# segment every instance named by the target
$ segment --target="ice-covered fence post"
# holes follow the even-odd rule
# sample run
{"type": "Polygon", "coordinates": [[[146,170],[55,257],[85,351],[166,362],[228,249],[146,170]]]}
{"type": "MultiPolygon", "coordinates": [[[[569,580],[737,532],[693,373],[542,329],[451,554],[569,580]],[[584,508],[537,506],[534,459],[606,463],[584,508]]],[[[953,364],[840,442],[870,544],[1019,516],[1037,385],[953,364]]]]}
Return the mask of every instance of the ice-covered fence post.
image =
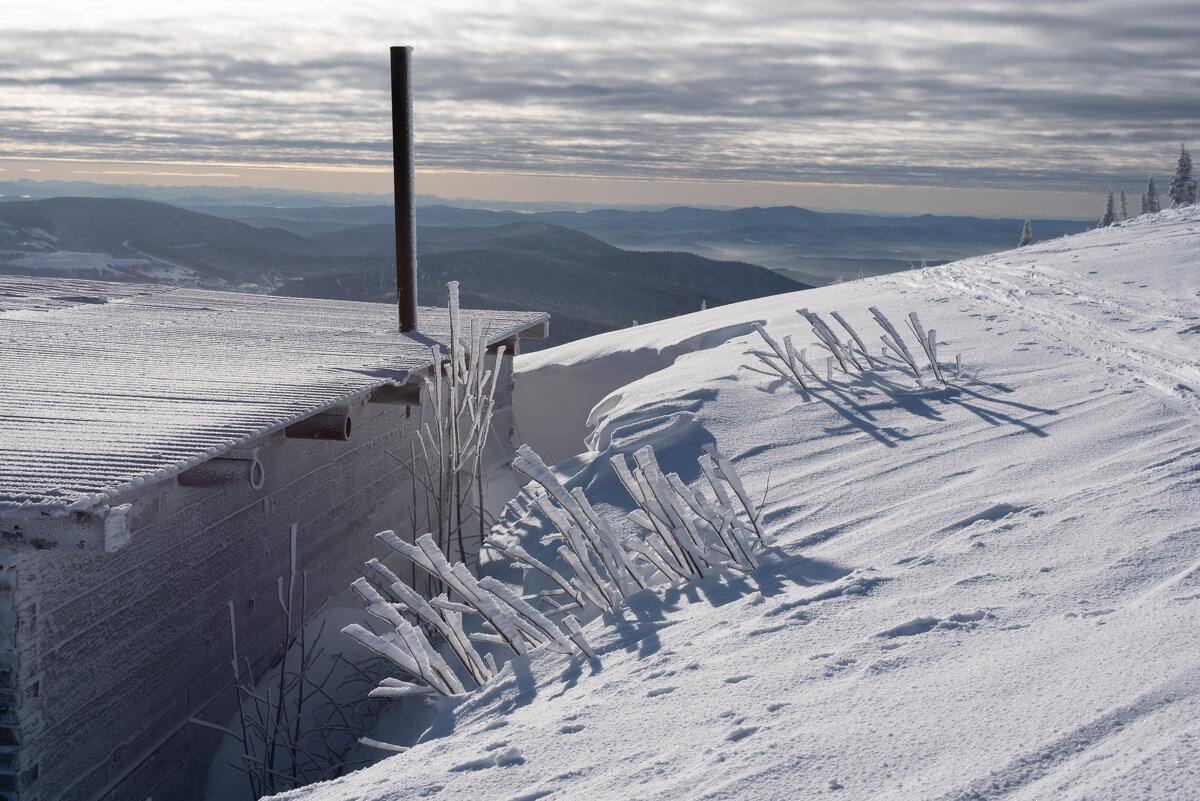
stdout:
{"type": "Polygon", "coordinates": [[[908,325],[922,346],[930,362],[932,370],[935,376],[943,385],[947,384],[936,358],[936,344],[935,333],[932,329],[926,332],[919,320],[916,312],[911,312],[908,316],[908,325]]]}
{"type": "MultiPolygon", "coordinates": [[[[759,522],[761,518],[763,510],[754,504],[731,463],[712,445],[705,445],[703,449],[705,453],[719,472],[719,476],[733,490],[751,523],[760,544],[766,545],[766,534],[759,522]]],[[[721,496],[721,492],[709,471],[704,469],[704,463],[701,461],[702,469],[714,490],[724,505],[731,508],[727,500],[721,496]]]]}
{"type": "MultiPolygon", "coordinates": [[[[867,351],[867,347],[856,331],[850,325],[837,311],[832,311],[831,315],[851,336],[858,345],[860,350],[869,367],[874,369],[875,365],[867,351]]],[[[852,352],[848,346],[847,351],[852,352]]]]}
{"type": "Polygon", "coordinates": [[[913,372],[919,386],[924,387],[924,382],[921,377],[919,369],[906,345],[893,325],[877,307],[869,307],[869,310],[877,322],[886,333],[880,337],[885,346],[884,354],[886,358],[886,349],[890,349],[906,363],[913,372]]]}
{"type": "Polygon", "coordinates": [[[415,165],[413,151],[412,88],[410,68],[412,47],[394,45],[390,48],[395,222],[397,293],[400,333],[415,331],[417,327],[417,270],[416,225],[414,200],[415,184],[415,165]]]}
{"type": "Polygon", "coordinates": [[[848,374],[849,370],[848,365],[852,365],[861,372],[863,368],[856,360],[851,350],[844,348],[827,324],[816,314],[805,308],[797,311],[811,324],[813,332],[820,340],[820,344],[828,350],[837,361],[842,372],[848,374]]]}
{"type": "Polygon", "coordinates": [[[748,355],[752,355],[759,359],[770,371],[765,371],[755,367],[745,366],[750,370],[770,375],[776,375],[793,384],[803,392],[808,389],[802,377],[798,363],[798,357],[792,344],[791,336],[784,336],[783,347],[770,335],[760,323],[753,323],[754,327],[761,337],[773,350],[775,354],[757,350],[747,351],[748,355]],[[776,364],[775,359],[783,364],[776,364]]]}

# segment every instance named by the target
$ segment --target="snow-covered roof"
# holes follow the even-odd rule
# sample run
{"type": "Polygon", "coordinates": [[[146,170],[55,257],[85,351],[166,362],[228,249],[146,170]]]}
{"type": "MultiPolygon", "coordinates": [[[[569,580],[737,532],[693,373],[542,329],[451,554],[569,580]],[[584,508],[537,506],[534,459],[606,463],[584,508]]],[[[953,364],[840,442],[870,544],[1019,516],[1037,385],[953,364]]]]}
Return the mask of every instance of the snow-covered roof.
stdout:
{"type": "MultiPolygon", "coordinates": [[[[431,344],[448,342],[447,310],[422,307],[418,314],[420,334],[398,334],[396,308],[387,304],[277,297],[159,286],[75,280],[0,276],[0,513],[87,509],[105,504],[122,491],[166,478],[249,440],[385,384],[400,384],[432,363],[431,344]]],[[[547,321],[543,312],[463,311],[463,317],[480,316],[489,343],[499,342],[547,321]]]]}

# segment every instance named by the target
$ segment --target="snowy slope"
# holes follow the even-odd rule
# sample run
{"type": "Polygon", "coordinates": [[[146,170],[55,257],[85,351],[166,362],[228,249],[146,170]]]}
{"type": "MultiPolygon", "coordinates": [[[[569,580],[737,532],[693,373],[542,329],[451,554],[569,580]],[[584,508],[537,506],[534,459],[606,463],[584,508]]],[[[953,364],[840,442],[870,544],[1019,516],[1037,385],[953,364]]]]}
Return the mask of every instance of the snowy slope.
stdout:
{"type": "Polygon", "coordinates": [[[540,653],[511,662],[501,677],[445,712],[416,748],[344,779],[293,792],[292,799],[790,799],[828,794],[845,799],[1190,799],[1200,797],[1200,244],[1200,210],[1190,209],[964,262],[741,304],[585,340],[527,357],[519,363],[518,425],[535,446],[561,459],[582,448],[583,420],[596,403],[589,450],[559,465],[613,519],[628,505],[607,464],[608,456],[652,443],[663,465],[692,482],[701,443],[716,442],[757,494],[770,482],[767,522],[777,558],[754,574],[659,588],[636,596],[617,615],[597,618],[586,628],[598,661],[540,653]],[[897,324],[913,309],[937,332],[943,364],[962,354],[964,373],[947,388],[921,389],[895,365],[808,393],[741,368],[748,348],[761,346],[751,320],[803,344],[815,341],[797,308],[840,312],[871,341],[879,341],[866,309],[877,305],[897,324]]]}

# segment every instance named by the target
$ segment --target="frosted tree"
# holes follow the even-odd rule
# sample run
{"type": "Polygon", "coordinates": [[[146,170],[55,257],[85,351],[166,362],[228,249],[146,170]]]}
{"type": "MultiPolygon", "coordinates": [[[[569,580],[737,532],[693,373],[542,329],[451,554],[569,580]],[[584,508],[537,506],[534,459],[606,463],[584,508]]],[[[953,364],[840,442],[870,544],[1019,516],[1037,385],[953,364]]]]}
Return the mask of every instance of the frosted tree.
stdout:
{"type": "Polygon", "coordinates": [[[1033,237],[1031,227],[1031,221],[1027,219],[1024,224],[1019,244],[1020,248],[1021,247],[1031,244],[1033,241],[1033,237]]]}
{"type": "Polygon", "coordinates": [[[1128,219],[1126,194],[1123,188],[1120,193],[1120,218],[1123,222],[1128,219]]]}
{"type": "Polygon", "coordinates": [[[1143,196],[1142,209],[1142,214],[1153,213],[1158,213],[1161,209],[1160,202],[1155,183],[1152,177],[1148,179],[1146,190],[1143,196]]]}
{"type": "Polygon", "coordinates": [[[1192,165],[1190,154],[1182,144],[1176,171],[1169,187],[1168,194],[1172,202],[1172,206],[1177,206],[1194,204],[1197,199],[1197,187],[1196,182],[1192,177],[1192,165]]]}
{"type": "Polygon", "coordinates": [[[1098,227],[1106,227],[1110,226],[1114,223],[1116,218],[1114,206],[1114,196],[1112,190],[1109,188],[1107,196],[1106,210],[1103,217],[1098,223],[1098,227]]]}

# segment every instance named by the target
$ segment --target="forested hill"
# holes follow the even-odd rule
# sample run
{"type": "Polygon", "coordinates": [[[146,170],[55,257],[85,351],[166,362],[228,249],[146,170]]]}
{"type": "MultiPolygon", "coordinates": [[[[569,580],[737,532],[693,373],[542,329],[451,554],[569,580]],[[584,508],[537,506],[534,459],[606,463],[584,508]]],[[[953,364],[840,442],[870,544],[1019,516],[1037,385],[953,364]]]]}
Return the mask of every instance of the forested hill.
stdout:
{"type": "MultiPolygon", "coordinates": [[[[493,225],[520,220],[544,222],[574,228],[622,248],[641,250],[679,250],[711,258],[743,260],[768,267],[806,283],[822,285],[845,279],[896,272],[925,261],[934,264],[1016,247],[1025,220],[929,215],[908,216],[816,211],[792,206],[721,209],[678,207],[655,211],[631,211],[608,209],[579,212],[567,211],[523,213],[459,208],[436,204],[418,209],[418,222],[431,226],[493,225]]],[[[1032,226],[1036,242],[1083,231],[1095,223],[1073,220],[1035,219],[1032,226]]]]}
{"type": "MultiPolygon", "coordinates": [[[[497,226],[461,228],[422,227],[418,230],[421,303],[443,303],[447,280],[460,280],[465,304],[487,308],[534,308],[552,311],[551,342],[560,342],[701,309],[702,305],[713,306],[806,288],[802,284],[752,264],[716,261],[681,252],[637,252],[622,250],[572,229],[535,222],[520,222],[497,226]]],[[[390,225],[372,225],[313,237],[333,250],[382,259],[388,273],[359,273],[324,279],[303,279],[279,290],[291,294],[388,299],[394,296],[394,277],[390,271],[395,229],[390,225]]]]}
{"type": "MultiPolygon", "coordinates": [[[[395,297],[394,228],[391,224],[355,226],[303,234],[271,226],[257,226],[150,201],[103,198],[57,198],[0,203],[0,272],[181,284],[208,288],[393,303],[395,297]]],[[[801,284],[753,264],[716,261],[686,253],[631,253],[577,231],[545,223],[524,221],[487,227],[421,227],[418,235],[420,267],[419,301],[427,305],[444,305],[446,281],[461,281],[464,303],[478,307],[548,311],[552,316],[552,343],[678,315],[717,305],[806,288],[801,284]]]]}

